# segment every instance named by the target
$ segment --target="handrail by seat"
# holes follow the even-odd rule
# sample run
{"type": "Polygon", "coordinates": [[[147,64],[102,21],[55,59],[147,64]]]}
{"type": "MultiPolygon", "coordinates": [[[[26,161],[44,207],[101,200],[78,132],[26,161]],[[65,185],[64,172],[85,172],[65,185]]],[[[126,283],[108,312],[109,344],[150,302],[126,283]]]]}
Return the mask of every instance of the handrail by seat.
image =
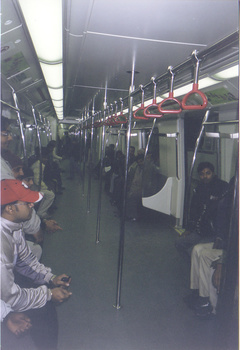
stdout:
{"type": "Polygon", "coordinates": [[[174,74],[172,71],[173,67],[171,66],[169,66],[168,69],[171,75],[171,82],[170,86],[169,97],[164,99],[163,102],[162,100],[158,106],[158,109],[160,113],[167,114],[176,114],[181,113],[182,109],[181,106],[181,102],[175,98],[173,96],[173,88],[174,74]],[[177,109],[165,109],[164,110],[163,105],[167,103],[165,102],[170,102],[169,101],[173,102],[179,106],[179,108],[177,109]]]}
{"type": "Polygon", "coordinates": [[[199,73],[200,61],[197,56],[197,52],[195,49],[192,54],[194,57],[196,61],[195,77],[192,89],[190,92],[185,95],[182,101],[182,108],[186,110],[199,110],[204,109],[207,107],[208,101],[206,95],[198,89],[198,79],[199,73]],[[186,103],[189,97],[194,94],[196,94],[200,96],[202,100],[202,104],[200,105],[187,105],[186,103]]]}
{"type": "Polygon", "coordinates": [[[153,100],[152,104],[149,105],[145,108],[144,108],[143,112],[145,117],[152,118],[159,118],[163,117],[163,116],[162,112],[161,114],[152,114],[149,112],[149,108],[153,108],[153,107],[158,110],[158,105],[156,103],[156,84],[155,79],[153,76],[151,79],[154,85],[153,96],[153,100]]]}

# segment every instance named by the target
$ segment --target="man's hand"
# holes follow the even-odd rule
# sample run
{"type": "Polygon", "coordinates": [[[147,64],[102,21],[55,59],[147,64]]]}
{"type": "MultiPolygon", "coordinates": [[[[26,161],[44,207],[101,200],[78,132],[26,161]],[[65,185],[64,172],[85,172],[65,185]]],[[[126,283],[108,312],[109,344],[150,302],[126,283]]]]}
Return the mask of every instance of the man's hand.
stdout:
{"type": "Polygon", "coordinates": [[[66,282],[61,279],[66,278],[68,279],[70,277],[65,274],[63,274],[58,276],[57,276],[51,280],[52,284],[57,287],[63,287],[68,288],[70,286],[71,278],[66,282]]]}
{"type": "Polygon", "coordinates": [[[219,237],[218,236],[215,240],[214,244],[213,245],[213,249],[223,249],[223,242],[221,238],[219,237]]]}
{"type": "Polygon", "coordinates": [[[219,293],[220,289],[221,278],[222,274],[222,264],[218,263],[217,265],[216,263],[216,268],[213,274],[212,279],[213,286],[217,289],[217,293],[219,293]]]}
{"type": "Polygon", "coordinates": [[[52,220],[45,220],[46,230],[47,232],[52,233],[53,233],[58,230],[62,230],[62,229],[58,224],[56,221],[51,219],[52,220]]]}
{"type": "Polygon", "coordinates": [[[65,289],[61,287],[59,287],[57,288],[51,289],[52,295],[51,301],[61,303],[64,301],[69,298],[72,294],[72,293],[65,289]]]}
{"type": "Polygon", "coordinates": [[[20,313],[12,312],[8,314],[6,323],[9,330],[17,336],[26,331],[32,326],[31,321],[24,313],[20,313]]]}

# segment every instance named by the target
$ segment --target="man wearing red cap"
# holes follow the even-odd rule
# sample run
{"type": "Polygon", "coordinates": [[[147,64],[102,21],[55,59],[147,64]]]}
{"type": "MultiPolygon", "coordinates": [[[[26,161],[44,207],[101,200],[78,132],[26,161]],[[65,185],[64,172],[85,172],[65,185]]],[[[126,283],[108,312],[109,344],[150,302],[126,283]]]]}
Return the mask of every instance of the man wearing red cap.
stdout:
{"type": "Polygon", "coordinates": [[[50,302],[51,301],[60,303],[69,298],[72,293],[67,290],[69,286],[69,282],[62,281],[62,277],[69,277],[64,274],[57,276],[53,275],[50,269],[39,263],[37,259],[31,252],[25,240],[22,230],[23,222],[27,221],[31,217],[34,204],[41,200],[42,196],[40,192],[32,191],[24,186],[21,181],[12,179],[1,180],[1,249],[0,253],[1,275],[1,298],[5,303],[9,304],[13,311],[20,312],[27,312],[32,322],[31,335],[38,349],[57,349],[57,323],[54,315],[55,309],[50,302]],[[13,270],[31,279],[38,288],[21,288],[15,283],[13,270]],[[47,285],[52,286],[50,289],[47,285]],[[51,314],[49,310],[52,310],[51,314]],[[43,310],[46,310],[45,314],[43,310]]]}

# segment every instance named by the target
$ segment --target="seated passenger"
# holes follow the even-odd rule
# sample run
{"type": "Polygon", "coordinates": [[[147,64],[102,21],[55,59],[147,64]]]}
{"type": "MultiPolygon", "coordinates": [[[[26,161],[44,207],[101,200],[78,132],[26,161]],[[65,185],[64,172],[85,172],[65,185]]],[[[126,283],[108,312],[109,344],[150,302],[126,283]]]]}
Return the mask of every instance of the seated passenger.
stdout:
{"type": "Polygon", "coordinates": [[[45,148],[42,148],[42,162],[41,169],[42,171],[40,173],[40,159],[39,159],[31,166],[34,176],[33,180],[35,185],[39,187],[40,184],[40,191],[43,192],[44,196],[44,200],[40,205],[37,212],[40,218],[47,219],[50,217],[47,211],[52,205],[54,201],[55,197],[54,193],[44,181],[44,173],[45,165],[47,161],[47,152],[45,148]]]}
{"type": "Polygon", "coordinates": [[[226,254],[229,226],[232,206],[232,202],[234,186],[234,178],[230,181],[228,190],[220,200],[217,210],[215,227],[216,231],[215,241],[211,243],[203,243],[195,245],[192,251],[191,260],[190,287],[192,293],[183,299],[189,307],[195,310],[197,316],[205,318],[211,316],[212,313],[215,314],[216,310],[222,270],[222,265],[224,262],[226,254]]]}
{"type": "MultiPolygon", "coordinates": [[[[0,135],[1,143],[1,180],[6,179],[14,179],[17,175],[22,175],[22,171],[20,168],[18,174],[17,174],[15,170],[15,176],[11,167],[8,161],[4,159],[3,154],[5,154],[9,151],[9,147],[12,141],[11,126],[11,122],[8,118],[1,116],[1,131],[0,135]]],[[[43,230],[50,232],[54,232],[62,227],[57,224],[55,220],[40,219],[36,213],[34,209],[32,212],[32,216],[30,220],[23,223],[23,229],[25,233],[30,235],[34,235],[35,240],[38,244],[43,241],[43,230]]]]}
{"type": "Polygon", "coordinates": [[[214,228],[217,208],[219,200],[227,189],[228,185],[227,182],[220,180],[214,173],[214,166],[208,162],[203,162],[198,165],[197,169],[200,179],[200,184],[194,189],[190,207],[189,223],[185,232],[176,240],[175,247],[181,252],[187,253],[190,257],[192,249],[196,244],[201,243],[213,242],[215,233],[214,228]]]}
{"type": "Polygon", "coordinates": [[[31,319],[32,327],[30,331],[34,342],[38,349],[57,349],[57,340],[58,328],[55,308],[53,303],[49,303],[50,300],[60,303],[69,298],[72,293],[65,289],[61,286],[69,287],[69,282],[62,281],[62,277],[69,277],[64,274],[59,276],[53,275],[50,269],[39,263],[37,259],[30,251],[26,243],[22,229],[23,223],[31,218],[32,213],[33,203],[38,202],[42,197],[41,193],[25,188],[21,181],[13,179],[1,181],[1,247],[0,254],[1,276],[1,298],[6,304],[10,305],[11,309],[16,312],[24,312],[31,319]],[[32,280],[32,288],[23,288],[15,283],[14,270],[32,280]],[[47,285],[51,285],[51,290],[47,285]]]}
{"type": "MultiPolygon", "coordinates": [[[[23,167],[23,171],[24,175],[22,176],[22,180],[27,186],[29,188],[32,190],[37,190],[37,186],[33,183],[34,174],[31,168],[27,167],[23,167]]],[[[55,220],[51,219],[45,220],[47,219],[42,219],[42,228],[43,226],[45,230],[50,233],[54,232],[58,230],[62,230],[62,229],[55,220]]],[[[44,200],[45,196],[45,193],[44,196],[41,202],[39,203],[38,204],[37,214],[39,214],[39,212],[38,212],[41,207],[42,203],[40,203],[44,200]]],[[[29,234],[28,237],[29,239],[29,234]]]]}
{"type": "MultiPolygon", "coordinates": [[[[6,162],[7,161],[12,170],[15,179],[22,180],[24,175],[23,170],[23,163],[21,159],[17,156],[13,154],[10,150],[2,150],[2,155],[6,162]]],[[[37,236],[35,239],[34,235],[30,234],[27,238],[27,243],[29,247],[32,252],[37,258],[39,260],[40,260],[42,253],[42,249],[40,245],[36,243],[37,236]]]]}

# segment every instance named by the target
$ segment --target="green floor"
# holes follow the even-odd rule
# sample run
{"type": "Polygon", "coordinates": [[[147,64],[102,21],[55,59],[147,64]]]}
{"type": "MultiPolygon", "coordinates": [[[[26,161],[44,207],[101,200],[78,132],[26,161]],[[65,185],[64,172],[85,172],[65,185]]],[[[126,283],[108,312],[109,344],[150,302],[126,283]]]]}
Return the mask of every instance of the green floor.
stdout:
{"type": "Polygon", "coordinates": [[[125,229],[124,261],[123,268],[121,296],[121,309],[115,309],[116,299],[118,254],[120,223],[116,208],[111,206],[109,197],[103,192],[100,238],[100,243],[96,245],[96,230],[99,183],[96,179],[91,181],[91,197],[87,197],[88,183],[85,179],[84,197],[82,191],[82,183],[77,179],[67,180],[67,171],[63,176],[63,184],[66,188],[62,194],[57,197],[56,204],[58,208],[54,217],[64,229],[51,235],[46,235],[42,260],[46,266],[51,266],[54,273],[58,274],[65,273],[72,276],[71,290],[73,294],[70,300],[58,307],[59,325],[59,350],[186,350],[217,350],[222,348],[214,343],[218,334],[218,325],[215,320],[207,321],[198,320],[190,310],[184,304],[182,298],[188,293],[189,279],[189,266],[175,250],[174,243],[177,233],[173,228],[170,218],[164,215],[152,212],[148,213],[138,222],[126,222],[125,229]],[[90,213],[87,213],[87,203],[90,198],[90,213]]]}

